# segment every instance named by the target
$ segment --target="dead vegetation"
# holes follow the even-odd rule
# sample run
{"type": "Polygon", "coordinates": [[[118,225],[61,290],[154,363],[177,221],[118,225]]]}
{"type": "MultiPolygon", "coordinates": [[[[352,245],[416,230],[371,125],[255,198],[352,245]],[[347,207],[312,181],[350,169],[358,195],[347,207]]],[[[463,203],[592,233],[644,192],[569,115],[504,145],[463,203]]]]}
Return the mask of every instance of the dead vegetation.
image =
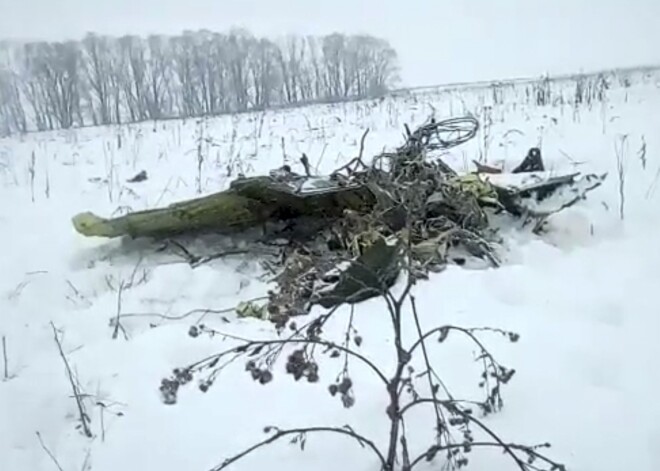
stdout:
{"type": "MultiPolygon", "coordinates": [[[[280,337],[272,340],[253,340],[217,330],[202,323],[192,326],[188,334],[194,337],[205,335],[233,342],[235,346],[186,366],[174,369],[171,376],[162,380],[160,387],[161,397],[166,405],[177,404],[179,390],[197,380],[198,388],[205,393],[213,386],[222,381],[227,369],[242,360],[245,372],[257,383],[268,386],[273,380],[278,364],[285,363],[285,370],[295,381],[315,384],[321,382],[326,369],[336,367],[339,371],[326,390],[331,397],[338,399],[344,408],[352,408],[359,398],[354,386],[362,378],[356,377],[355,362],[359,363],[378,378],[387,404],[383,412],[389,428],[388,441],[380,444],[350,425],[338,426],[325,425],[286,429],[271,425],[264,428],[265,438],[242,451],[225,459],[210,471],[220,471],[267,446],[284,440],[304,450],[309,437],[319,434],[340,435],[351,439],[372,455],[382,471],[410,471],[425,463],[437,463],[444,469],[460,469],[468,466],[473,452],[492,448],[500,449],[516,468],[522,471],[563,471],[566,467],[543,454],[550,444],[528,445],[508,442],[486,425],[484,418],[501,410],[503,406],[502,390],[515,375],[515,371],[500,364],[483,343],[479,336],[489,333],[504,337],[511,342],[519,341],[519,334],[492,328],[467,328],[451,325],[435,326],[425,331],[422,326],[412,290],[418,279],[412,265],[405,265],[407,281],[401,293],[396,295],[384,282],[364,289],[382,298],[391,323],[392,347],[397,361],[393,371],[388,372],[359,350],[366,338],[355,327],[353,307],[348,315],[348,322],[341,340],[329,339],[325,333],[328,325],[342,315],[337,306],[300,326],[291,320],[280,337]],[[456,398],[430,359],[431,339],[441,344],[450,336],[461,335],[476,346],[478,354],[476,359],[483,367],[478,385],[483,395],[480,400],[456,398]],[[426,446],[413,442],[406,429],[411,409],[428,408],[428,428],[433,437],[426,446]],[[406,328],[414,331],[412,341],[404,342],[406,328]]],[[[409,245],[403,249],[407,261],[414,260],[409,245]]]]}

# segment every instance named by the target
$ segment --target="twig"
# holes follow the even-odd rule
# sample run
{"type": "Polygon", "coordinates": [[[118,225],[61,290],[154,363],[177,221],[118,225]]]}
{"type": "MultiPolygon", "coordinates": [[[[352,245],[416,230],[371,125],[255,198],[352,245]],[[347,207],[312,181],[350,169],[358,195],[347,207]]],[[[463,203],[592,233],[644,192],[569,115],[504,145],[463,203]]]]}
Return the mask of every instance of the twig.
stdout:
{"type": "Polygon", "coordinates": [[[81,471],[88,471],[91,469],[90,458],[91,453],[91,449],[88,448],[82,465],[81,467],[81,471]]]}
{"type": "Polygon", "coordinates": [[[325,144],[320,155],[315,167],[315,173],[318,173],[321,164],[327,148],[328,146],[328,144],[326,142],[325,144]]]}
{"type": "Polygon", "coordinates": [[[81,467],[81,471],[89,471],[91,468],[90,457],[91,453],[91,449],[88,448],[82,465],[81,467]]]}
{"type": "MultiPolygon", "coordinates": [[[[426,370],[426,374],[432,398],[437,401],[437,390],[433,383],[431,362],[430,361],[424,340],[422,339],[423,334],[417,310],[415,297],[411,295],[410,300],[414,319],[418,335],[421,340],[421,344],[426,370]]],[[[436,406],[434,408],[436,419],[436,428],[438,435],[447,428],[443,426],[445,421],[440,408],[436,406]]]]}
{"type": "MultiPolygon", "coordinates": [[[[183,314],[170,316],[168,315],[157,313],[128,313],[120,314],[117,318],[144,317],[154,317],[166,320],[182,320],[196,314],[202,314],[202,317],[197,321],[199,322],[202,318],[208,314],[226,314],[235,311],[236,307],[232,307],[230,308],[219,309],[201,308],[191,310],[183,314]]],[[[253,298],[247,301],[247,303],[269,299],[268,296],[262,296],[253,298]]],[[[117,317],[114,318],[113,322],[116,322],[117,317]]]]}
{"type": "Polygon", "coordinates": [[[561,149],[559,149],[559,152],[568,160],[571,165],[576,166],[582,165],[586,163],[585,161],[577,161],[567,153],[561,149]]]}
{"type": "Polygon", "coordinates": [[[251,251],[247,249],[232,249],[200,257],[193,263],[191,263],[191,267],[195,268],[201,265],[217,259],[223,258],[228,256],[248,254],[251,251]]]}
{"type": "Polygon", "coordinates": [[[83,431],[86,436],[91,438],[93,435],[89,426],[89,418],[85,410],[82,400],[82,396],[76,383],[74,376],[62,347],[58,334],[57,329],[53,323],[50,323],[53,333],[54,339],[57,345],[61,357],[64,363],[69,381],[75,398],[83,431]]]}
{"type": "MultiPolygon", "coordinates": [[[[471,442],[469,445],[470,448],[477,448],[496,447],[500,448],[504,447],[513,450],[521,451],[532,456],[536,459],[539,459],[555,467],[551,469],[558,471],[564,471],[565,467],[560,464],[556,464],[539,453],[532,448],[527,446],[512,443],[484,442],[471,442]]],[[[429,453],[440,451],[464,448],[466,445],[462,443],[453,444],[434,447],[415,458],[408,469],[412,469],[423,460],[426,460],[429,453]]],[[[526,463],[522,463],[522,469],[525,471],[528,469],[539,469],[526,463]]],[[[547,444],[543,444],[542,447],[547,447],[547,444]]],[[[520,463],[516,464],[520,467],[520,463]]]]}
{"type": "Polygon", "coordinates": [[[122,307],[122,297],[125,284],[123,280],[119,284],[117,298],[117,309],[115,319],[114,330],[112,336],[113,340],[118,338],[119,333],[120,329],[124,336],[125,340],[128,340],[128,335],[120,320],[122,307]]]}
{"type": "Polygon", "coordinates": [[[508,337],[511,342],[516,342],[519,338],[518,334],[497,329],[488,328],[474,329],[462,328],[448,325],[446,326],[433,328],[422,335],[407,352],[411,357],[414,352],[420,345],[425,349],[424,341],[433,334],[440,333],[439,342],[444,341],[451,330],[460,332],[467,336],[479,347],[480,351],[477,360],[483,360],[484,368],[483,384],[486,388],[487,397],[485,402],[479,406],[487,413],[502,409],[501,385],[508,383],[515,373],[515,369],[508,369],[499,364],[474,333],[474,331],[489,331],[503,335],[508,337]],[[488,382],[490,377],[495,378],[495,384],[492,388],[488,382]]]}
{"type": "Polygon", "coordinates": [[[367,128],[364,132],[361,138],[360,143],[360,147],[358,156],[358,160],[360,160],[361,161],[363,156],[365,143],[366,138],[371,129],[367,128]]]}
{"type": "Polygon", "coordinates": [[[183,256],[192,268],[195,268],[205,263],[228,256],[246,254],[251,252],[246,249],[232,249],[204,256],[199,256],[192,253],[184,246],[179,242],[171,239],[166,242],[175,246],[181,251],[183,256]]]}
{"type": "MultiPolygon", "coordinates": [[[[499,437],[480,421],[456,407],[452,407],[451,412],[458,414],[464,419],[474,423],[495,440],[500,447],[510,456],[522,471],[526,471],[525,464],[513,451],[512,448],[502,441],[499,437]]],[[[429,403],[438,404],[438,399],[417,399],[410,404],[405,408],[409,408],[415,405],[429,403]]],[[[416,463],[420,461],[420,456],[412,462],[416,463]]],[[[426,452],[421,456],[425,457],[428,452],[426,452]]],[[[450,403],[443,401],[446,406],[450,403]]]]}
{"type": "Polygon", "coordinates": [[[658,181],[660,181],[660,166],[659,166],[653,179],[650,185],[645,194],[645,199],[650,199],[653,195],[658,184],[658,181]]]}
{"type": "Polygon", "coordinates": [[[196,178],[197,188],[197,193],[200,194],[202,193],[202,176],[204,160],[204,154],[202,149],[202,145],[204,140],[204,124],[206,123],[200,120],[198,124],[197,149],[197,174],[196,178]]]}
{"type": "Polygon", "coordinates": [[[56,458],[53,454],[44,443],[40,433],[37,430],[36,434],[42,448],[47,454],[55,465],[59,471],[64,471],[62,467],[56,458]]]}
{"type": "Polygon", "coordinates": [[[137,274],[138,269],[142,263],[143,259],[144,258],[140,257],[137,262],[132,272],[128,282],[125,286],[125,288],[129,289],[134,287],[147,281],[148,276],[148,272],[145,270],[141,279],[136,282],[135,278],[137,274]]]}
{"type": "MultiPolygon", "coordinates": [[[[350,310],[349,322],[345,332],[344,347],[348,349],[350,341],[350,337],[353,329],[354,310],[354,305],[351,305],[350,310]]],[[[349,355],[347,352],[345,356],[343,371],[343,374],[348,375],[348,367],[349,355]]]]}
{"type": "Polygon", "coordinates": [[[101,441],[105,443],[105,429],[104,418],[105,404],[101,403],[102,402],[97,402],[97,403],[100,407],[100,415],[101,435],[101,441]]]}
{"type": "Polygon", "coordinates": [[[643,135],[641,139],[642,143],[640,148],[638,152],[638,156],[640,159],[642,166],[642,167],[645,171],[646,168],[647,162],[646,154],[647,150],[647,145],[645,140],[645,136],[643,135]]]}
{"type": "Polygon", "coordinates": [[[286,152],[285,139],[284,137],[281,137],[281,144],[283,159],[283,163],[284,165],[287,164],[288,160],[286,152]]]}
{"type": "Polygon", "coordinates": [[[423,341],[432,335],[438,333],[446,337],[447,333],[451,330],[462,332],[473,340],[481,350],[486,351],[485,347],[473,333],[473,331],[486,331],[495,332],[504,335],[509,335],[512,340],[518,340],[513,334],[499,329],[486,327],[484,328],[464,328],[451,325],[447,325],[443,326],[437,327],[428,331],[413,344],[408,351],[409,355],[412,355],[416,348],[422,345],[423,341]]]}
{"type": "Polygon", "coordinates": [[[132,272],[128,281],[122,279],[119,283],[117,290],[117,310],[114,325],[114,331],[112,337],[113,339],[117,339],[120,329],[126,341],[129,339],[128,333],[120,321],[122,308],[122,303],[124,291],[128,290],[147,282],[148,280],[148,271],[144,269],[142,277],[138,280],[135,279],[139,268],[143,260],[141,257],[136,264],[132,272]]]}
{"type": "MultiPolygon", "coordinates": [[[[500,437],[482,422],[469,413],[462,410],[455,405],[460,401],[442,401],[432,398],[418,398],[402,408],[402,412],[416,406],[430,403],[446,407],[452,413],[459,415],[467,421],[475,424],[484,432],[492,438],[495,442],[472,442],[469,446],[481,446],[479,447],[493,446],[502,448],[504,452],[510,456],[521,470],[536,469],[516,455],[514,450],[522,451],[552,466],[551,470],[561,471],[565,471],[565,466],[555,462],[534,450],[536,447],[505,443],[500,437]]],[[[464,442],[463,444],[450,444],[441,446],[433,447],[422,454],[413,461],[411,468],[426,458],[430,452],[452,449],[465,446],[464,442]]],[[[543,447],[549,447],[549,444],[544,444],[543,447]]]]}
{"type": "Polygon", "coordinates": [[[244,344],[205,358],[192,364],[187,367],[188,371],[195,369],[199,370],[221,358],[233,353],[243,353],[253,347],[260,348],[258,347],[281,346],[292,344],[317,345],[326,347],[330,349],[335,349],[356,358],[369,367],[381,380],[386,385],[390,384],[387,378],[373,362],[364,356],[350,349],[342,346],[333,342],[308,338],[300,339],[296,339],[292,338],[280,340],[274,340],[252,341],[220,332],[214,331],[217,334],[228,338],[232,338],[243,341],[244,344]]]}
{"type": "Polygon", "coordinates": [[[5,381],[9,379],[8,366],[8,360],[6,342],[6,338],[3,334],[2,341],[3,356],[4,374],[4,379],[5,381]]]}
{"type": "Polygon", "coordinates": [[[294,435],[302,435],[310,433],[334,433],[348,436],[356,440],[363,448],[366,446],[377,456],[383,469],[388,470],[384,456],[372,441],[353,431],[349,428],[329,427],[310,427],[308,428],[303,428],[284,430],[278,430],[270,437],[223,461],[223,463],[211,469],[210,471],[220,471],[237,461],[243,458],[256,450],[287,436],[294,435]]]}
{"type": "Polygon", "coordinates": [[[33,149],[31,156],[29,167],[30,182],[31,194],[31,200],[34,204],[35,200],[35,192],[34,188],[35,184],[36,169],[36,159],[35,152],[33,149]]]}
{"type": "Polygon", "coordinates": [[[402,470],[411,470],[411,464],[410,453],[408,445],[406,428],[405,425],[405,421],[403,417],[399,417],[400,422],[401,426],[401,434],[400,441],[402,449],[402,459],[403,463],[402,470]]]}
{"type": "Polygon", "coordinates": [[[621,220],[623,221],[625,217],[625,159],[626,155],[625,149],[627,142],[628,135],[619,136],[619,146],[615,141],[615,148],[617,168],[619,201],[619,215],[621,220]]]}

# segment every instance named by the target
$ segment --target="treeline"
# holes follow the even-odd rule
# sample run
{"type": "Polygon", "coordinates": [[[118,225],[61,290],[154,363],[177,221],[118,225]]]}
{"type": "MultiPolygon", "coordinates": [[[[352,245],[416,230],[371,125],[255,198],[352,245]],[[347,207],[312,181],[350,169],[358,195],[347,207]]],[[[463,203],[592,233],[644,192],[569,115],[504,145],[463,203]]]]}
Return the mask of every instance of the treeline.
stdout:
{"type": "Polygon", "coordinates": [[[330,102],[378,96],[387,91],[398,79],[397,55],[387,41],[369,36],[336,34],[320,37],[290,36],[277,41],[256,37],[243,30],[233,30],[225,34],[206,31],[187,32],[179,36],[126,36],[118,38],[89,34],[82,41],[0,44],[0,134],[38,130],[65,129],[78,126],[117,124],[147,120],[196,117],[318,102],[330,102]]]}

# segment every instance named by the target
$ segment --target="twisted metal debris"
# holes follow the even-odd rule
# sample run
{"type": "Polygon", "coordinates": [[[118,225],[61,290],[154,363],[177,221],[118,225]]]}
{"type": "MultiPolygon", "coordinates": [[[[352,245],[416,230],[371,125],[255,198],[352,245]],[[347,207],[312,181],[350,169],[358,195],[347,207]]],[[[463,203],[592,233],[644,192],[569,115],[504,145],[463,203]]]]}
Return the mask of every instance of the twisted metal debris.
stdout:
{"type": "MultiPolygon", "coordinates": [[[[328,308],[345,302],[352,303],[377,295],[393,284],[404,257],[412,273],[425,278],[429,271],[440,271],[449,263],[463,264],[468,256],[480,259],[494,267],[501,265],[496,249],[500,238],[490,221],[492,215],[505,212],[513,216],[532,219],[537,231],[551,212],[536,212],[527,209],[523,201],[526,197],[538,203],[560,189],[575,184],[577,173],[534,182],[518,191],[493,185],[479,174],[460,175],[439,158],[430,158],[429,152],[454,148],[474,138],[479,128],[478,121],[470,116],[439,121],[431,120],[412,132],[406,127],[405,143],[394,151],[375,156],[370,164],[364,162],[361,155],[331,174],[330,180],[340,187],[354,186],[368,188],[375,198],[375,204],[362,212],[346,209],[341,217],[333,220],[306,240],[291,241],[283,258],[282,270],[277,277],[278,289],[271,292],[268,310],[275,323],[282,325],[290,316],[305,313],[316,303],[328,308]],[[341,271],[336,266],[348,260],[341,271]],[[403,250],[389,250],[394,244],[403,250]]],[[[588,175],[586,188],[570,188],[574,195],[555,212],[574,204],[587,193],[600,185],[606,176],[588,175]]],[[[513,173],[538,172],[544,169],[539,149],[533,148],[513,173]]]]}

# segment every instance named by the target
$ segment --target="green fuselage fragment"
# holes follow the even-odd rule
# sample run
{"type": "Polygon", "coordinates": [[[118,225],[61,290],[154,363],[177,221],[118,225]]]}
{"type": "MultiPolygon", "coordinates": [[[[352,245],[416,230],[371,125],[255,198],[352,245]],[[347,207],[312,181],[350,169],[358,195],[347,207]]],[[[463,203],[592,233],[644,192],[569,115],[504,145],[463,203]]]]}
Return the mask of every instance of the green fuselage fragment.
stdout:
{"type": "Polygon", "coordinates": [[[188,232],[211,230],[222,233],[249,228],[264,220],[260,210],[260,205],[249,199],[241,196],[232,191],[224,192],[173,204],[167,207],[134,212],[111,219],[102,218],[90,212],[78,213],[72,220],[74,227],[80,234],[90,237],[100,237],[111,238],[124,236],[139,237],[152,237],[165,236],[188,232]]]}
{"type": "Polygon", "coordinates": [[[285,220],[302,216],[325,217],[340,217],[345,209],[360,210],[369,208],[374,204],[373,195],[364,187],[342,189],[325,193],[311,194],[296,194],[278,184],[268,177],[256,177],[235,180],[229,189],[225,191],[176,203],[166,207],[135,212],[114,218],[105,219],[90,212],[81,213],[73,217],[72,222],[77,232],[85,236],[112,238],[126,236],[135,237],[166,237],[180,234],[207,231],[218,233],[229,233],[242,231],[272,221],[285,220]]]}

